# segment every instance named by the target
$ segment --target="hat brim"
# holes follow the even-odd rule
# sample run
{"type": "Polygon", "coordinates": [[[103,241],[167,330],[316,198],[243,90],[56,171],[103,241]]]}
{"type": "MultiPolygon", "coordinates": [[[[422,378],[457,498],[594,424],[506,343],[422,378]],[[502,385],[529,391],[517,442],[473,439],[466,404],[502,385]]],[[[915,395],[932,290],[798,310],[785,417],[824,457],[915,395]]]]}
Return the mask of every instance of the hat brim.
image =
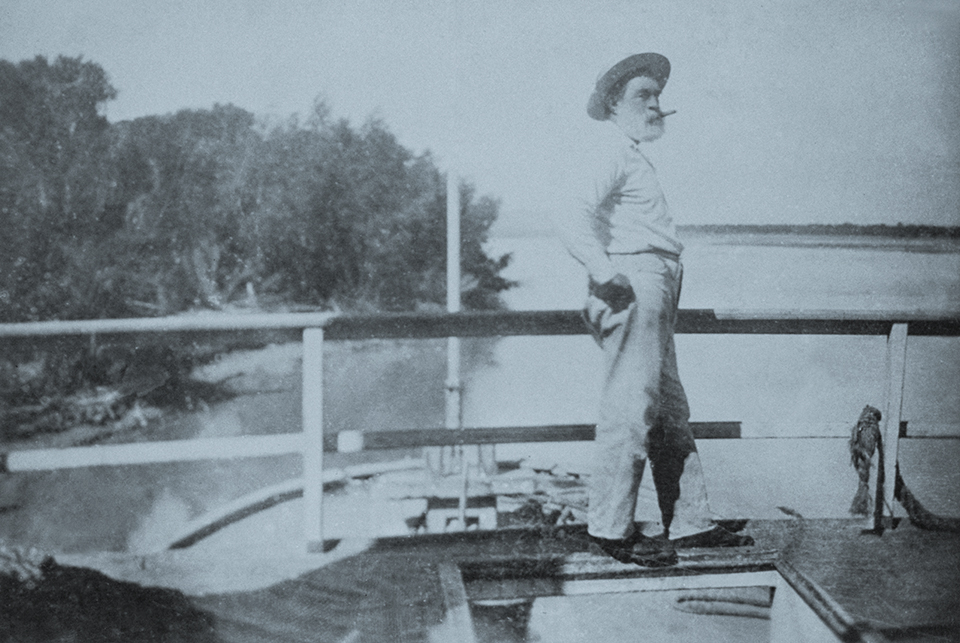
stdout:
{"type": "Polygon", "coordinates": [[[598,79],[594,92],[590,96],[587,107],[587,112],[590,117],[596,120],[605,120],[609,117],[610,113],[607,107],[607,98],[612,89],[623,81],[639,76],[647,76],[657,81],[661,88],[665,86],[670,74],[670,64],[668,59],[660,54],[649,52],[630,56],[622,60],[612,67],[598,79]]]}

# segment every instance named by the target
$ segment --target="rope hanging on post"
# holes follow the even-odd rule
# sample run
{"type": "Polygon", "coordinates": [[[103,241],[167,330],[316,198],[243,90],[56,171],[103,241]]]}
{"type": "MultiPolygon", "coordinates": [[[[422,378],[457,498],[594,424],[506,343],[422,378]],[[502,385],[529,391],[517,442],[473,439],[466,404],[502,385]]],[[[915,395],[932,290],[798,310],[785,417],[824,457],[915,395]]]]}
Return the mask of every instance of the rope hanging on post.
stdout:
{"type": "Polygon", "coordinates": [[[944,517],[931,512],[922,505],[905,484],[900,474],[898,467],[896,472],[894,494],[907,513],[911,524],[921,529],[933,531],[942,531],[960,533],[960,518],[944,517]]]}

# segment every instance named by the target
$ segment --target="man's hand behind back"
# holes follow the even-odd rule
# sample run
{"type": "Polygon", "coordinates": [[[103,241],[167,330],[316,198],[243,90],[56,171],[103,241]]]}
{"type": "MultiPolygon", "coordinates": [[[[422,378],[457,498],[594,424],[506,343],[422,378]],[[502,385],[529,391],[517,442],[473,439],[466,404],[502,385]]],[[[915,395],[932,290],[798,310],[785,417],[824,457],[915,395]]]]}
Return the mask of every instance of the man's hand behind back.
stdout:
{"type": "Polygon", "coordinates": [[[590,285],[590,294],[604,301],[610,308],[613,313],[618,313],[626,309],[629,305],[635,301],[636,297],[628,278],[624,275],[619,273],[607,282],[601,283],[597,283],[591,280],[590,285]]]}

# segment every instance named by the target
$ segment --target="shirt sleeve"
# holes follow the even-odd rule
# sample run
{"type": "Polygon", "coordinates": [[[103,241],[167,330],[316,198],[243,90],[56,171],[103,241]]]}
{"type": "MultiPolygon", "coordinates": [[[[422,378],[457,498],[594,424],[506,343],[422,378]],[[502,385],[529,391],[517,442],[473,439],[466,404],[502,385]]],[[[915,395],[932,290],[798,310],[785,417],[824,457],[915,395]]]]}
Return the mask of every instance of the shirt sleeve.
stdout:
{"type": "Polygon", "coordinates": [[[558,236],[572,256],[586,268],[591,278],[598,283],[604,283],[613,278],[617,273],[608,256],[607,249],[610,239],[610,225],[609,216],[618,197],[617,187],[620,170],[615,167],[610,167],[600,180],[595,181],[593,185],[593,193],[570,208],[554,216],[554,223],[558,236]]]}

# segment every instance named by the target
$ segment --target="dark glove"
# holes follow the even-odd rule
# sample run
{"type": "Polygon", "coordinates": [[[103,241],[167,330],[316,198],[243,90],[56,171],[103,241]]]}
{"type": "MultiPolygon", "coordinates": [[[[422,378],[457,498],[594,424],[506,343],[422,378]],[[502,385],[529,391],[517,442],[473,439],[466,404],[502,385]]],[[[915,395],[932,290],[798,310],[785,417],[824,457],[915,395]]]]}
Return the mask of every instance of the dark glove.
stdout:
{"type": "Polygon", "coordinates": [[[635,294],[627,277],[619,273],[610,280],[601,284],[591,280],[590,285],[590,294],[604,301],[610,308],[613,313],[618,313],[626,309],[629,305],[635,301],[635,294]]]}

